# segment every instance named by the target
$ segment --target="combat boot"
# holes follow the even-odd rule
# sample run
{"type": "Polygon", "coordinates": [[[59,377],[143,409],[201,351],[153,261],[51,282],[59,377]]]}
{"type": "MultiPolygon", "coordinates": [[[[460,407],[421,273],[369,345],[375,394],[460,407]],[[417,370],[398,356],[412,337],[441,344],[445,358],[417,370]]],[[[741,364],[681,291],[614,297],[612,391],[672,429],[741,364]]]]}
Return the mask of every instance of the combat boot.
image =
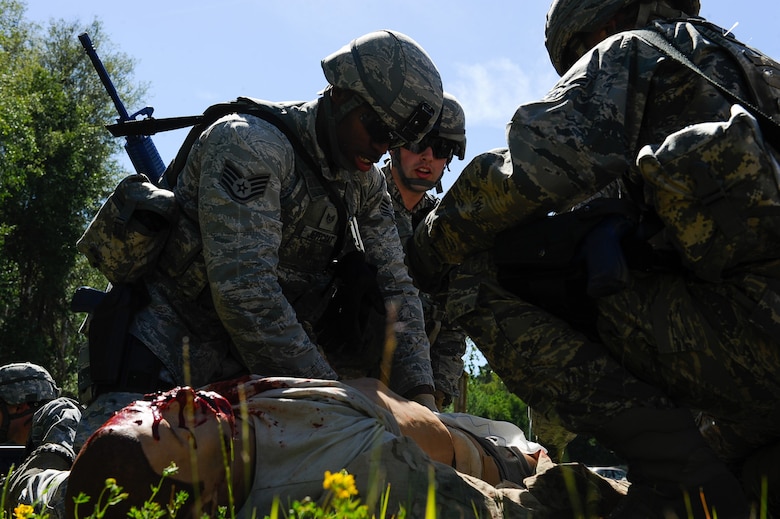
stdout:
{"type": "Polygon", "coordinates": [[[735,519],[748,518],[750,510],[739,481],[717,457],[700,434],[689,410],[682,409],[633,408],[620,414],[594,433],[597,440],[628,461],[630,486],[627,496],[611,513],[610,518],[684,519],[713,517],[735,519]]]}

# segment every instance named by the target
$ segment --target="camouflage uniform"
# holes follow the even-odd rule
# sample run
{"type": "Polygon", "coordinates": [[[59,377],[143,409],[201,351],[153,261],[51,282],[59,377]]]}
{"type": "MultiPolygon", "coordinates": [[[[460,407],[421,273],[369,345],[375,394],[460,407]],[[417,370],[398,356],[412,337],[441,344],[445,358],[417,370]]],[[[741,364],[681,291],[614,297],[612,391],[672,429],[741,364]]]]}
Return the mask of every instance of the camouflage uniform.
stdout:
{"type": "MultiPolygon", "coordinates": [[[[317,320],[316,308],[331,281],[330,258],[337,239],[336,210],[320,186],[308,186],[296,168],[294,149],[278,128],[254,116],[234,115],[221,119],[205,131],[192,150],[174,189],[185,222],[198,221],[208,280],[207,297],[197,296],[205,286],[192,287],[178,279],[159,275],[146,282],[152,302],[138,313],[131,331],[163,360],[177,382],[185,383],[184,365],[191,366],[189,384],[198,385],[235,374],[225,370],[226,360],[233,356],[252,373],[279,374],[328,379],[337,376],[317,349],[304,324],[317,320]],[[231,187],[237,177],[252,184],[246,196],[231,187]],[[178,346],[187,336],[189,344],[189,363],[182,357],[178,346]],[[289,225],[303,218],[300,226],[289,225]]],[[[422,325],[422,311],[404,263],[384,178],[376,167],[362,175],[328,168],[327,161],[316,140],[315,123],[320,102],[286,104],[280,112],[321,166],[323,175],[345,202],[349,213],[356,216],[369,260],[378,266],[379,283],[387,299],[399,302],[399,320],[404,324],[394,362],[394,385],[401,394],[421,385],[432,385],[427,343],[422,325]]]]}
{"type": "Polygon", "coordinates": [[[24,462],[15,469],[8,481],[8,494],[6,503],[6,510],[10,517],[14,507],[20,504],[32,505],[38,514],[46,513],[53,519],[64,518],[64,503],[67,477],[67,473],[75,458],[75,431],[81,417],[82,407],[75,401],[66,397],[61,397],[47,403],[34,413],[30,442],[28,446],[31,452],[24,462]]]}
{"type": "MultiPolygon", "coordinates": [[[[563,212],[621,178],[639,182],[635,159],[643,145],[662,142],[667,135],[692,123],[728,120],[731,105],[717,89],[628,31],[606,38],[578,60],[542,100],[519,107],[508,129],[508,147],[476,156],[415,235],[413,274],[419,280],[417,269],[450,284],[446,311],[471,337],[509,388],[546,417],[558,420],[575,432],[586,433],[605,429],[601,423],[636,409],[666,409],[678,404],[706,411],[720,423],[724,445],[721,455],[737,461],[759,446],[775,443],[780,435],[780,336],[756,325],[751,316],[761,309],[780,322],[780,297],[777,292],[778,262],[767,262],[759,269],[741,268],[718,284],[675,273],[632,272],[630,284],[621,293],[597,299],[599,342],[594,342],[562,320],[518,298],[498,284],[492,250],[496,233],[555,211],[563,212]]],[[[739,67],[704,31],[725,32],[696,19],[654,24],[709,75],[747,98],[752,97],[739,67]]],[[[627,418],[623,430],[633,429],[627,418]]]]}
{"type": "MultiPolygon", "coordinates": [[[[465,333],[447,318],[441,305],[436,303],[430,294],[419,292],[425,318],[425,326],[431,346],[430,353],[436,390],[443,392],[445,396],[444,405],[448,405],[459,393],[459,380],[464,370],[463,356],[466,350],[465,333]]],[[[406,207],[391,174],[391,162],[389,159],[382,168],[393,203],[396,225],[404,250],[408,240],[412,237],[414,221],[427,214],[436,206],[438,199],[427,192],[411,212],[406,207]]]]}
{"type": "Polygon", "coordinates": [[[0,445],[14,445],[8,438],[9,428],[12,420],[19,419],[32,414],[42,405],[59,397],[60,389],[46,369],[39,365],[27,362],[8,363],[0,367],[0,445]],[[28,403],[28,409],[18,414],[12,416],[7,406],[15,406],[28,403]]]}

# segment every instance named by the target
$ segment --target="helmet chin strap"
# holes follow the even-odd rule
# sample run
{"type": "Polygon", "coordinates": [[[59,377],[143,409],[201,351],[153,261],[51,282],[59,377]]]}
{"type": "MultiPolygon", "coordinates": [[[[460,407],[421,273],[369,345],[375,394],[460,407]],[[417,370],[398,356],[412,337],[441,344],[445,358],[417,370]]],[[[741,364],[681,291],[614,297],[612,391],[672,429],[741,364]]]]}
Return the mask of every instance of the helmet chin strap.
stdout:
{"type": "Polygon", "coordinates": [[[398,150],[394,150],[390,153],[392,162],[391,166],[398,171],[398,176],[402,184],[408,189],[420,192],[419,188],[423,188],[423,192],[436,188],[438,193],[441,185],[440,183],[444,173],[442,170],[442,174],[436,182],[428,180],[416,178],[408,178],[405,173],[397,157],[398,150]]]}
{"type": "Polygon", "coordinates": [[[325,117],[327,128],[328,154],[335,165],[341,168],[353,173],[358,171],[356,166],[345,157],[339,148],[336,130],[337,124],[351,111],[364,102],[356,95],[346,102],[341,105],[337,111],[334,111],[329,88],[324,94],[321,102],[325,117]]]}

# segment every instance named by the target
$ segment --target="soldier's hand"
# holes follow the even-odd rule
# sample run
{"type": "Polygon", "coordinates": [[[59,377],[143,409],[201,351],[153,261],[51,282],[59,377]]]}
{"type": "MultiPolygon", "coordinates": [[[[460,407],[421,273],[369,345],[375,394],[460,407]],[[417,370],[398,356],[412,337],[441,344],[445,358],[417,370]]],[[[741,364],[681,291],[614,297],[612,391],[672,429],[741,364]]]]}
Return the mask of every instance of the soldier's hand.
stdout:
{"type": "Polygon", "coordinates": [[[438,412],[434,395],[426,393],[422,393],[424,394],[419,394],[413,397],[412,400],[426,407],[434,412],[438,412]]]}
{"type": "Polygon", "coordinates": [[[437,389],[434,394],[435,402],[436,407],[439,412],[442,412],[445,406],[445,400],[447,395],[442,391],[437,389]]]}

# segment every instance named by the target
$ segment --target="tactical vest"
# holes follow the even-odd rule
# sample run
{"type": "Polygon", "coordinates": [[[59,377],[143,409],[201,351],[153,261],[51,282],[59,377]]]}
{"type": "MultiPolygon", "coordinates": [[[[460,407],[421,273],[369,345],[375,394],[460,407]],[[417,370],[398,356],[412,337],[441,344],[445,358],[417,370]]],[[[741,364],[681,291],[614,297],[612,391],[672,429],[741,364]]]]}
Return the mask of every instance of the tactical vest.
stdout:
{"type": "MultiPolygon", "coordinates": [[[[262,118],[281,130],[292,144],[295,154],[296,183],[290,191],[281,195],[282,237],[278,253],[280,267],[310,273],[325,271],[341,250],[347,223],[346,209],[340,196],[323,176],[318,164],[305,149],[299,139],[284,121],[285,105],[245,98],[239,98],[238,102],[226,104],[231,110],[225,111],[225,105],[220,105],[221,116],[230,113],[250,114],[262,118]]],[[[176,280],[177,287],[186,297],[203,299],[207,294],[208,282],[202,250],[202,240],[198,223],[183,214],[170,236],[162,253],[158,267],[164,274],[176,280]]],[[[182,147],[164,175],[166,185],[174,185],[192,145],[203,130],[216,119],[207,119],[204,123],[193,128],[182,147]]]]}

